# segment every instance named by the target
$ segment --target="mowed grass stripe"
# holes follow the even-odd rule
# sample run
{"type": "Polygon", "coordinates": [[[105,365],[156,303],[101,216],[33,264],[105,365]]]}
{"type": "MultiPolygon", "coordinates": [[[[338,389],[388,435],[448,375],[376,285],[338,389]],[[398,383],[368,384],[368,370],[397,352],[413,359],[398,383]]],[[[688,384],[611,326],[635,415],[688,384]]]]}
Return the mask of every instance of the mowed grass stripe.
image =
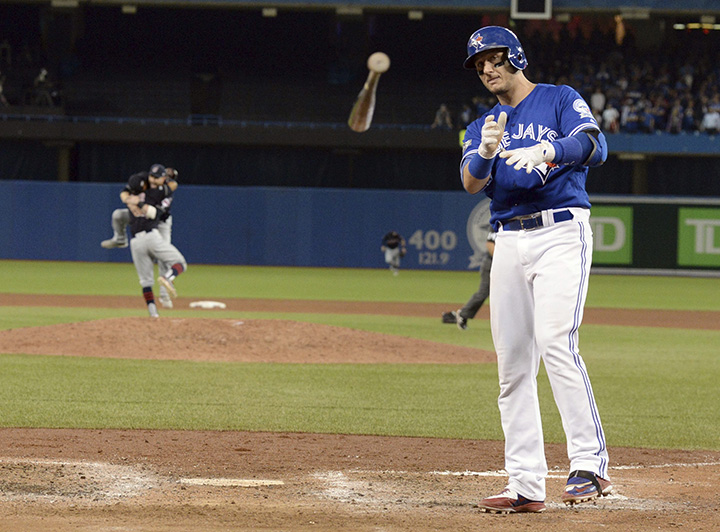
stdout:
{"type": "Polygon", "coordinates": [[[245,430],[372,434],[472,438],[481,435],[486,438],[500,438],[495,401],[497,381],[494,365],[394,365],[211,363],[17,355],[2,355],[0,361],[3,384],[0,390],[1,426],[50,427],[245,430]],[[480,428],[480,418],[488,425],[487,431],[480,428]]]}
{"type": "MultiPolygon", "coordinates": [[[[288,364],[228,363],[128,360],[94,358],[3,355],[0,359],[3,385],[0,390],[1,426],[43,427],[277,431],[366,434],[473,439],[502,439],[496,403],[498,390],[496,365],[288,364]]],[[[613,446],[719,449],[720,437],[716,388],[717,362],[707,367],[708,356],[698,357],[696,361],[645,367],[629,359],[623,364],[613,355],[606,359],[590,354],[588,363],[608,441],[613,446]],[[698,367],[705,366],[708,371],[699,375],[698,367]]],[[[539,382],[542,414],[547,442],[564,442],[564,436],[545,374],[541,371],[539,382]]]]}
{"type": "MultiPolygon", "coordinates": [[[[385,269],[311,268],[204,265],[191,264],[187,272],[177,280],[177,286],[182,296],[200,299],[253,298],[397,302],[451,303],[460,307],[478,287],[479,279],[478,271],[402,270],[396,278],[385,269]]],[[[1,260],[0,265],[1,291],[9,293],[57,294],[136,295],[141,298],[136,272],[131,263],[99,263],[1,260]]],[[[720,300],[717,296],[717,278],[594,275],[590,279],[587,305],[591,307],[696,310],[720,311],[720,300]]]]}

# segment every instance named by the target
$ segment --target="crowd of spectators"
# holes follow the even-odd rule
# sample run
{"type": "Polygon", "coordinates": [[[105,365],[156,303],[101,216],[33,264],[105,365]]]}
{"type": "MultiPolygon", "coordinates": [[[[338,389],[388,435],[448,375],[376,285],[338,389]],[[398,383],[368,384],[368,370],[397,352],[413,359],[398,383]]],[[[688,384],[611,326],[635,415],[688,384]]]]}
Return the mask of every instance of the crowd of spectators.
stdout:
{"type": "MultiPolygon", "coordinates": [[[[429,27],[432,22],[411,22],[377,16],[349,21],[334,20],[331,15],[305,13],[296,22],[319,30],[314,33],[295,30],[306,35],[309,54],[298,51],[288,60],[286,47],[278,40],[268,43],[264,31],[273,27],[273,19],[255,19],[245,12],[233,13],[242,23],[244,41],[238,45],[238,36],[228,29],[215,48],[199,55],[196,46],[183,46],[188,37],[178,30],[191,22],[199,37],[218,32],[214,9],[193,14],[181,11],[169,18],[167,10],[150,11],[129,28],[123,47],[101,38],[124,27],[127,17],[88,7],[83,31],[71,55],[52,62],[52,49],[63,48],[44,36],[31,34],[31,28],[44,27],[42,12],[26,17],[27,28],[12,46],[6,35],[0,35],[0,106],[63,106],[82,96],[81,91],[73,91],[73,75],[80,71],[100,82],[119,63],[126,69],[134,65],[158,78],[159,66],[174,60],[169,72],[185,72],[179,66],[196,60],[205,65],[207,56],[218,57],[218,72],[228,71],[242,80],[252,77],[287,87],[302,73],[321,75],[322,62],[313,55],[342,33],[348,49],[362,56],[360,40],[374,47],[392,47],[393,66],[387,77],[395,76],[395,87],[412,86],[412,90],[402,90],[402,98],[414,98],[413,90],[423,90],[423,99],[398,118],[399,123],[425,124],[433,129],[462,129],[494,105],[495,98],[484,90],[478,80],[471,94],[453,92],[445,96],[446,87],[474,86],[443,73],[439,82],[433,68],[439,65],[459,65],[457,43],[448,39],[446,31],[456,37],[453,17],[429,27]],[[415,42],[425,32],[437,35],[437,42],[420,61],[407,52],[409,42],[415,42]],[[168,24],[151,48],[136,37],[158,20],[168,24]],[[426,81],[439,90],[434,109],[428,109],[426,81]],[[261,77],[257,72],[258,65],[267,65],[261,77]],[[236,54],[231,44],[249,52],[236,54]],[[427,67],[427,80],[417,74],[427,67]],[[283,69],[277,68],[279,58],[284,58],[283,69]],[[118,55],[105,59],[113,51],[118,55]],[[247,35],[254,26],[257,31],[247,35]]],[[[570,22],[527,21],[515,27],[529,59],[528,78],[533,82],[571,85],[586,99],[605,132],[720,134],[720,30],[674,30],[669,19],[664,26],[645,27],[642,32],[628,24],[620,38],[611,15],[574,17],[570,22]]],[[[341,94],[353,92],[366,73],[364,61],[354,56],[351,64],[361,65],[361,78],[346,81],[341,94]]],[[[327,117],[311,115],[315,106],[297,104],[307,112],[306,121],[322,121],[327,117]]],[[[5,8],[6,18],[17,18],[27,10],[5,8]]],[[[508,20],[492,20],[485,15],[481,23],[507,24],[508,20]]],[[[114,80],[109,77],[108,86],[114,88],[114,80]]],[[[201,70],[202,76],[217,72],[201,70]]],[[[274,115],[255,119],[278,119],[274,115]]]]}
{"type": "MultiPolygon", "coordinates": [[[[661,47],[643,48],[637,46],[631,32],[618,44],[615,30],[602,31],[596,29],[587,38],[580,32],[574,36],[562,31],[557,35],[539,31],[521,38],[529,60],[528,76],[532,81],[573,86],[585,98],[605,133],[697,133],[716,134],[720,132],[720,36],[700,32],[670,30],[672,39],[664,39],[661,47]]],[[[456,128],[462,129],[494,105],[494,99],[486,93],[473,97],[471,104],[463,103],[457,113],[456,128]],[[468,108],[473,111],[468,117],[468,108]]]]}
{"type": "Polygon", "coordinates": [[[38,50],[34,50],[27,44],[20,50],[14,50],[7,38],[0,41],[0,107],[21,106],[52,107],[61,106],[61,94],[59,84],[45,66],[40,58],[41,54],[38,50]]]}

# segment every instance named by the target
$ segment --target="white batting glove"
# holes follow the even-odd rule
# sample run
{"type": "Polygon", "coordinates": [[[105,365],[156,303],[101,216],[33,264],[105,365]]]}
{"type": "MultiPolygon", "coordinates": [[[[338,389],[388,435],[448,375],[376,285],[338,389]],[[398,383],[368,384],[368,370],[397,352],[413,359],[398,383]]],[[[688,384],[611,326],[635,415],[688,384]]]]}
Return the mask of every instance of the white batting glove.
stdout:
{"type": "Polygon", "coordinates": [[[502,158],[507,159],[506,164],[510,166],[514,164],[514,169],[519,170],[524,167],[527,173],[531,173],[534,168],[548,162],[552,162],[555,156],[555,150],[551,143],[547,141],[542,141],[539,143],[530,147],[504,151],[498,155],[502,158]]]}
{"type": "Polygon", "coordinates": [[[479,155],[485,159],[492,159],[496,153],[503,136],[507,120],[507,112],[500,112],[497,123],[494,119],[494,115],[490,115],[486,117],[485,122],[481,130],[482,139],[481,144],[478,150],[479,155]]]}

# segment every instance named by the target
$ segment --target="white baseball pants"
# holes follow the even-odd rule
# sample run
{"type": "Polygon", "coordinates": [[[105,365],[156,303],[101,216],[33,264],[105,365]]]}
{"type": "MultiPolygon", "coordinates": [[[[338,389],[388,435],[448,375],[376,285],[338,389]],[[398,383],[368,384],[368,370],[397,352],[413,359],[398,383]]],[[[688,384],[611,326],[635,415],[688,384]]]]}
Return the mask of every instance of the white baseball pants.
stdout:
{"type": "Polygon", "coordinates": [[[544,500],[547,469],[537,389],[537,377],[541,360],[543,360],[566,435],[570,470],[587,470],[608,479],[608,459],[605,439],[589,378],[578,348],[578,334],[586,298],[592,254],[592,238],[588,209],[572,208],[573,220],[554,223],[551,211],[543,212],[544,227],[527,231],[498,231],[491,273],[490,305],[492,334],[498,359],[500,393],[498,401],[505,438],[505,468],[509,476],[509,488],[532,500],[544,500]]]}

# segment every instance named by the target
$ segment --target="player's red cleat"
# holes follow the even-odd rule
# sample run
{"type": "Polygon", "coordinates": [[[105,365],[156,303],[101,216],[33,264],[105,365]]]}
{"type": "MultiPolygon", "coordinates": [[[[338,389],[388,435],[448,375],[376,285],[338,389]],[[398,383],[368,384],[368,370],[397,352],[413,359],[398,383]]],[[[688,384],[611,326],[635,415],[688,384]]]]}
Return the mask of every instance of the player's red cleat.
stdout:
{"type": "Polygon", "coordinates": [[[478,506],[483,512],[504,514],[513,513],[539,513],[545,511],[546,507],[543,501],[536,501],[530,500],[515,492],[507,488],[499,494],[483,499],[478,506]]]}

